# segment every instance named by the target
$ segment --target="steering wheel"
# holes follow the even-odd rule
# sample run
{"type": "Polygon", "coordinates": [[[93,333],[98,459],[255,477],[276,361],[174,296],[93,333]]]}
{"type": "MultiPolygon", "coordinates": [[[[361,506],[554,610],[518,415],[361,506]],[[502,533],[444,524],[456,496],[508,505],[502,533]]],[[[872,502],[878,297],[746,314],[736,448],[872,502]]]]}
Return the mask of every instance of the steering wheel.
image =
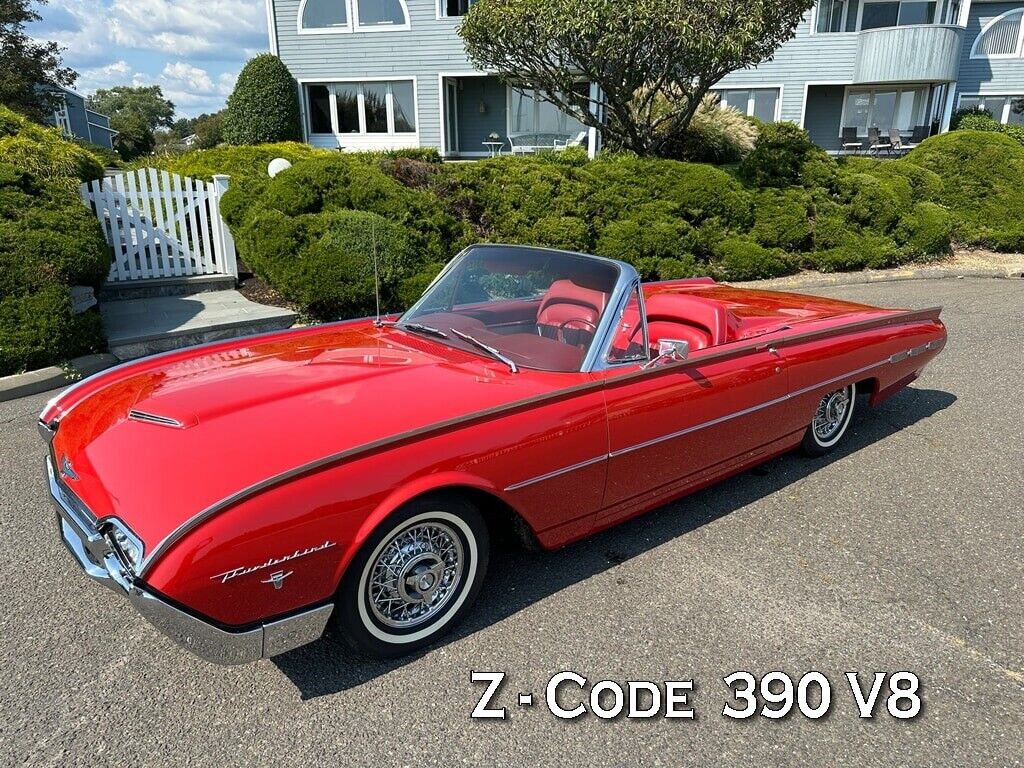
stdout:
{"type": "Polygon", "coordinates": [[[567,325],[574,323],[582,324],[589,327],[592,331],[592,333],[596,335],[597,328],[596,324],[588,320],[581,318],[571,318],[562,322],[558,327],[556,333],[556,339],[562,343],[568,343],[565,338],[565,330],[567,325]]]}

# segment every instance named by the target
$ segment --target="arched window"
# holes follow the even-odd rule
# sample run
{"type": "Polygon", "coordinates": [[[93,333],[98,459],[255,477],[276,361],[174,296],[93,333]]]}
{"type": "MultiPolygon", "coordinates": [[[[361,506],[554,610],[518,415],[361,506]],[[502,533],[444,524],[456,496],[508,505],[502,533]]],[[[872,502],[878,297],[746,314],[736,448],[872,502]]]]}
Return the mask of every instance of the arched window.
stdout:
{"type": "Polygon", "coordinates": [[[1019,8],[1007,12],[990,21],[983,29],[973,45],[971,53],[971,58],[1008,58],[1021,56],[1022,43],[1024,8],[1019,8]]]}
{"type": "Polygon", "coordinates": [[[363,30],[374,29],[408,28],[409,24],[408,12],[404,0],[355,0],[359,28],[363,30]]]}
{"type": "Polygon", "coordinates": [[[347,5],[348,0],[302,0],[299,10],[299,31],[346,31],[350,29],[347,5]]]}

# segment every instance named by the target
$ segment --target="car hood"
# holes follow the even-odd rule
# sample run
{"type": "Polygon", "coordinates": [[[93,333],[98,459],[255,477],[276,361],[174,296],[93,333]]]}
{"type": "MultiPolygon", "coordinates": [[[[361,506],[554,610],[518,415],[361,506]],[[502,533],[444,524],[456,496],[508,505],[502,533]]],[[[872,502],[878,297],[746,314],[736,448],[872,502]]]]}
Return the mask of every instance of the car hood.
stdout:
{"type": "Polygon", "coordinates": [[[583,374],[558,374],[524,371],[513,376],[504,365],[395,328],[377,328],[365,322],[318,328],[176,354],[163,361],[143,361],[108,374],[83,397],[55,403],[61,422],[52,445],[58,467],[68,461],[74,475],[63,480],[99,519],[115,515],[128,524],[151,548],[198,512],[250,486],[315,461],[389,437],[576,384],[583,374]]]}

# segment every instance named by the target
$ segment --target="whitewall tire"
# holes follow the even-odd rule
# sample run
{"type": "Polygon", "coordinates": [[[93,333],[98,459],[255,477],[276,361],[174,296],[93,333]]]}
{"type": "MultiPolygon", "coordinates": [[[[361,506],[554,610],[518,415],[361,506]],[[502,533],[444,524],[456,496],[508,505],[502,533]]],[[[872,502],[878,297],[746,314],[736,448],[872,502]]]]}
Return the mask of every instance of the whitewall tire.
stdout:
{"type": "Polygon", "coordinates": [[[840,443],[848,428],[852,417],[856,399],[856,387],[854,383],[825,394],[819,402],[811,422],[805,434],[802,445],[804,452],[812,456],[819,456],[829,453],[840,443]]]}
{"type": "Polygon", "coordinates": [[[347,569],[337,596],[335,622],[344,637],[356,650],[371,656],[392,657],[411,652],[430,643],[451,629],[468,612],[478,595],[488,563],[489,545],[486,525],[478,510],[464,498],[451,493],[438,493],[412,501],[395,512],[372,533],[347,569]]]}

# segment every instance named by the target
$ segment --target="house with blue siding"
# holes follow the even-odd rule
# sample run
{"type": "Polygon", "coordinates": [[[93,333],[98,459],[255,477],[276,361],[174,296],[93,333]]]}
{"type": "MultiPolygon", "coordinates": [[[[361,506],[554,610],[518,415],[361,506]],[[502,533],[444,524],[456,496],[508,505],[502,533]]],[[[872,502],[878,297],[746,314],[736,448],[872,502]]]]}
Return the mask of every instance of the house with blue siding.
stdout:
{"type": "MultiPolygon", "coordinates": [[[[866,142],[869,129],[896,130],[908,137],[917,129],[933,133],[947,130],[955,108],[982,106],[1004,123],[1024,122],[1024,0],[993,2],[985,0],[820,0],[800,21],[793,38],[781,46],[769,62],[729,74],[715,86],[724,104],[766,121],[788,120],[803,126],[819,146],[839,153],[852,130],[866,142]]],[[[313,145],[348,150],[435,146],[445,157],[479,157],[492,153],[494,136],[506,152],[519,135],[574,137],[593,154],[599,147],[599,136],[531,91],[507,88],[492,74],[472,68],[456,28],[473,0],[267,0],[271,50],[284,61],[298,81],[305,139],[313,145]]],[[[597,88],[581,84],[598,100],[597,88]]]]}
{"type": "Polygon", "coordinates": [[[110,128],[109,117],[88,109],[85,98],[71,89],[60,88],[60,104],[48,122],[60,128],[65,136],[78,138],[108,149],[113,147],[113,138],[117,133],[110,128]]]}

